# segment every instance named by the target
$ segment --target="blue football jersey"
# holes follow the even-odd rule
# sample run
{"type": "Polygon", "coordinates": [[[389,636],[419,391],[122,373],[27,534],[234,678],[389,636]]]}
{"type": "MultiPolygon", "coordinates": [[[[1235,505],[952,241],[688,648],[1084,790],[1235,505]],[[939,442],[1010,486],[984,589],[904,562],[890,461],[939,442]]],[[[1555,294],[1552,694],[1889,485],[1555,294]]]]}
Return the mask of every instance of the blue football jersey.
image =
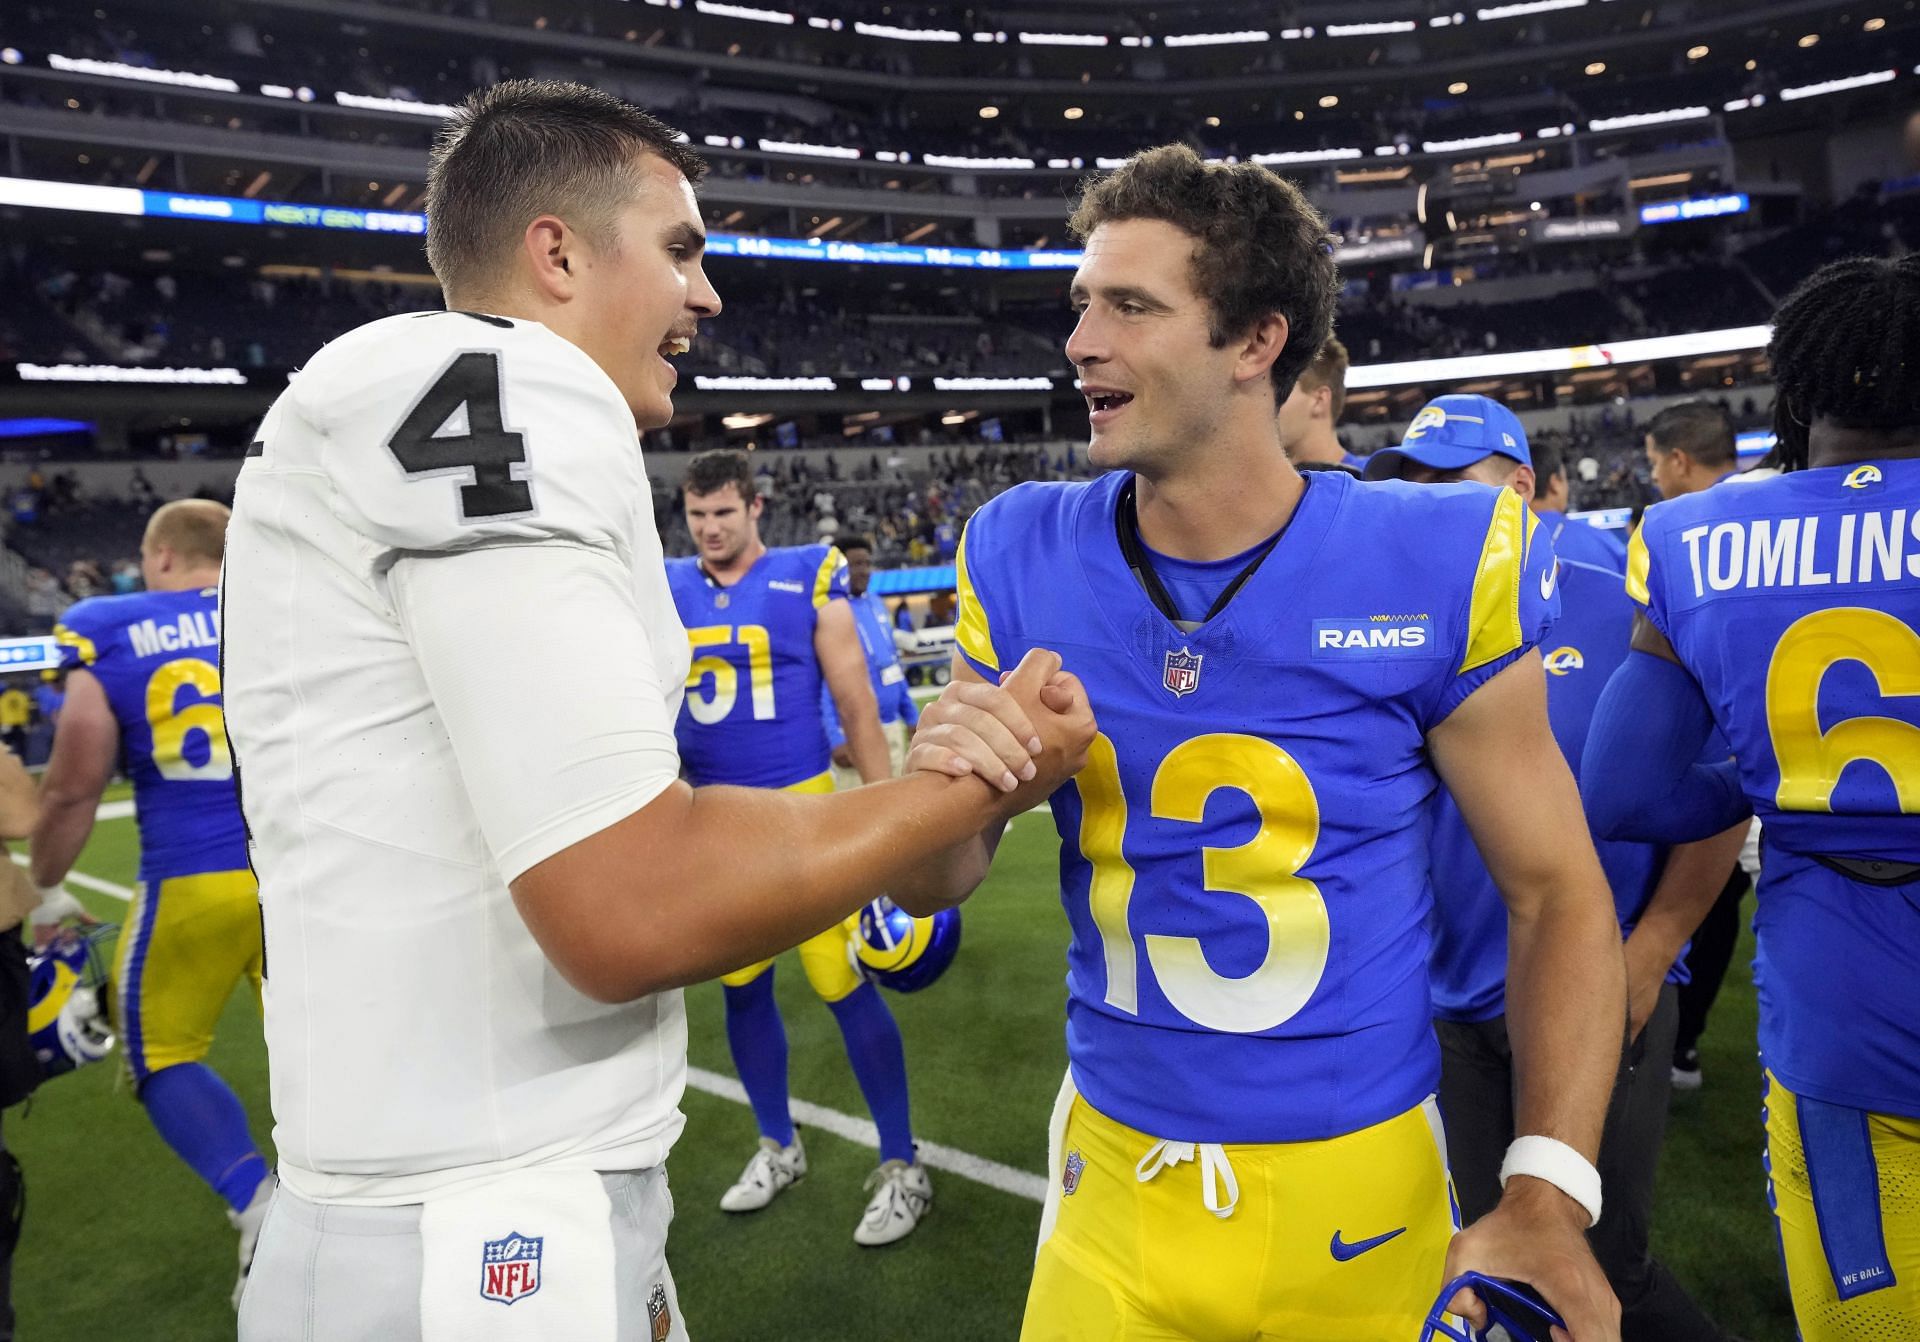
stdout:
{"type": "Polygon", "coordinates": [[[1571,518],[1565,513],[1542,509],[1538,515],[1558,558],[1587,564],[1620,573],[1624,572],[1626,561],[1626,538],[1623,532],[1597,527],[1581,518],[1571,518]]]}
{"type": "Polygon", "coordinates": [[[688,634],[693,659],[675,733],[686,775],[694,785],[726,784],[780,788],[819,775],[830,767],[830,749],[820,712],[823,677],[813,644],[818,610],[831,600],[848,598],[846,562],[835,547],[820,544],[767,550],[735,584],[723,588],[709,579],[695,558],[670,559],[666,565],[674,601],[688,634]]]}
{"type": "Polygon", "coordinates": [[[1061,842],[1060,883],[1070,929],[1067,1038],[1074,1080],[1094,1107],[1125,1124],[1169,1139],[1231,1143],[1315,1140],[1355,1131],[1410,1109],[1435,1089],[1439,1069],[1428,998],[1428,807],[1437,784],[1424,739],[1467,695],[1534,645],[1555,604],[1551,553],[1516,494],[1479,485],[1363,484],[1340,472],[1315,472],[1277,545],[1222,612],[1189,635],[1165,618],[1133,577],[1117,540],[1116,509],[1126,473],[1083,484],[1023,484],[975,514],[960,547],[958,644],[972,666],[991,680],[1037,646],[1056,650],[1087,686],[1100,727],[1087,768],[1051,798],[1061,842]]]}
{"type": "Polygon", "coordinates": [[[56,623],[55,634],[66,667],[87,670],[99,680],[118,724],[125,771],[133,784],[141,845],[140,878],[150,884],[172,877],[248,867],[246,833],[238,802],[224,720],[221,690],[217,588],[170,592],[148,592],[92,598],[72,606],[56,623]]]}
{"type": "Polygon", "coordinates": [[[1873,464],[1803,470],[1760,481],[1739,481],[1650,508],[1630,548],[1627,585],[1700,685],[1738,764],[1746,795],[1765,826],[1756,924],[1762,1057],[1793,1093],[1855,1107],[1920,1117],[1920,888],[1875,888],[1815,862],[1815,855],[1920,862],[1920,460],[1890,460],[1873,464]]]}
{"type": "MultiPolygon", "coordinates": [[[[1441,1019],[1482,1022],[1504,1013],[1508,947],[1506,907],[1456,804],[1444,787],[1435,798],[1432,869],[1435,895],[1432,972],[1434,1014],[1441,1019]]],[[[1553,736],[1577,778],[1595,705],[1611,674],[1627,656],[1635,607],[1622,588],[1620,571],[1559,560],[1560,616],[1538,644],[1547,673],[1548,712],[1553,736]]],[[[1665,856],[1660,846],[1628,841],[1596,840],[1595,845],[1624,932],[1630,929],[1650,899],[1665,856]]],[[[1551,535],[1550,515],[1541,515],[1542,533],[1551,535]]]]}

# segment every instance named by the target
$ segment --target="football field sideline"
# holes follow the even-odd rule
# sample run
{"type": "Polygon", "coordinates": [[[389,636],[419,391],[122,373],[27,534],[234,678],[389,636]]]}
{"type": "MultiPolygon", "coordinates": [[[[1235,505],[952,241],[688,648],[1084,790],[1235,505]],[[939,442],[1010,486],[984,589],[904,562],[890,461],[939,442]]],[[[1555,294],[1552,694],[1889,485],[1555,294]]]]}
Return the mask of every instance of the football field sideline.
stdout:
{"type": "MultiPolygon", "coordinates": [[[[1045,1200],[1046,1179],[1042,1175],[1022,1170],[955,1148],[923,1139],[917,1144],[920,1161],[928,1167],[948,1172],[1009,1194],[1037,1202],[1045,1200]]],[[[853,1143],[879,1150],[878,1132],[873,1122],[795,1097],[790,1104],[797,1122],[831,1133],[853,1143]]],[[[744,1089],[736,1078],[689,1065],[686,1080],[689,1088],[745,1106],[750,1105],[744,1089]]],[[[132,900],[134,889],[75,870],[68,873],[67,883],[123,902],[132,900]]],[[[129,801],[102,802],[97,819],[121,819],[133,816],[133,804],[129,801]]],[[[13,854],[13,860],[24,867],[28,860],[25,854],[13,854]]]]}

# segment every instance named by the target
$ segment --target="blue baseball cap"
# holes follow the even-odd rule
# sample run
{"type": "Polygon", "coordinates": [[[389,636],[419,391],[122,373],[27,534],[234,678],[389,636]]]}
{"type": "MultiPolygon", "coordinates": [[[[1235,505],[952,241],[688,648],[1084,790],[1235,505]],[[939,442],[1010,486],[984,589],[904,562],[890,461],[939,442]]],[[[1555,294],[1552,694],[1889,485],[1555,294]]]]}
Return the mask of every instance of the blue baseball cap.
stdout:
{"type": "Polygon", "coordinates": [[[1465,468],[1496,453],[1531,467],[1530,449],[1524,429],[1517,417],[1501,403],[1480,395],[1452,394],[1436,398],[1420,410],[1410,424],[1399,447],[1377,451],[1368,458],[1363,478],[1369,480],[1398,479],[1408,461],[1434,470],[1449,471],[1465,468]]]}

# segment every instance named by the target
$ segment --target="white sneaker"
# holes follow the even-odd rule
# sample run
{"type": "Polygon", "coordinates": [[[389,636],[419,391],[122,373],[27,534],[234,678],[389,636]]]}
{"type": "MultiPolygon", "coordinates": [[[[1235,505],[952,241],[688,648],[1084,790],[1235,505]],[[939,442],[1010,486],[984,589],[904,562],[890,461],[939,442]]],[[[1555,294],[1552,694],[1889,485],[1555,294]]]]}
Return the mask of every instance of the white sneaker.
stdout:
{"type": "Polygon", "coordinates": [[[238,1258],[238,1278],[231,1297],[232,1306],[237,1310],[248,1279],[263,1224],[272,1198],[277,1186],[277,1177],[270,1172],[258,1185],[246,1208],[238,1212],[229,1210],[227,1214],[229,1221],[239,1232],[238,1258]]]}
{"type": "Polygon", "coordinates": [[[723,1195],[720,1204],[722,1210],[737,1213],[757,1211],[769,1205],[777,1195],[805,1176],[809,1167],[797,1129],[792,1144],[784,1147],[766,1137],[760,1138],[759,1146],[738,1179],[723,1195]]]}
{"type": "Polygon", "coordinates": [[[911,1233],[930,1207],[933,1193],[929,1176],[923,1166],[890,1159],[882,1164],[868,1179],[865,1186],[873,1195],[854,1233],[856,1244],[871,1247],[894,1243],[911,1233]]]}

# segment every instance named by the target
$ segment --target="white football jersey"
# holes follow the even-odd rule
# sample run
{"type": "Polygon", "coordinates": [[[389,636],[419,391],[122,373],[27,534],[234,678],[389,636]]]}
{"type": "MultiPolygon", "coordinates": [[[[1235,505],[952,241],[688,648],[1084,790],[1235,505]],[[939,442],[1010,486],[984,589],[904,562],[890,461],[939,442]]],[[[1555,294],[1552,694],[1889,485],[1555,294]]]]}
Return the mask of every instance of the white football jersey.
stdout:
{"type": "Polygon", "coordinates": [[[535,864],[645,806],[678,777],[673,728],[688,664],[688,643],[669,593],[634,421],[611,379],[579,349],[535,322],[438,311],[379,319],[324,347],[272,406],[239,476],[222,583],[225,710],[261,894],[266,952],[265,1020],[281,1176],[300,1194],[321,1201],[401,1203],[513,1168],[545,1163],[613,1170],[659,1165],[679,1130],[687,1044],[678,990],[611,1007],[576,992],[547,960],[515,909],[507,883],[535,864]]]}

